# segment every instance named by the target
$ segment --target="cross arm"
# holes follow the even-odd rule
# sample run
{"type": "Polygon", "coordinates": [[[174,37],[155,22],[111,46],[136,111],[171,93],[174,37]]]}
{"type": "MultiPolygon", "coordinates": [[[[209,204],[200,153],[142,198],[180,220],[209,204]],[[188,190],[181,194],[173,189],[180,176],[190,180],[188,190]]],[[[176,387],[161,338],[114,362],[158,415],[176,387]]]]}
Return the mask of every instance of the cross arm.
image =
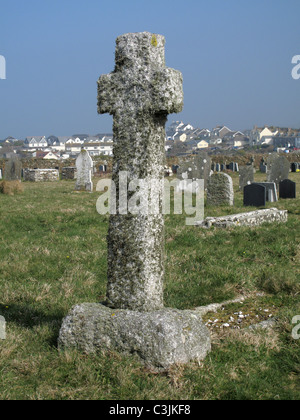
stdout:
{"type": "Polygon", "coordinates": [[[165,112],[166,114],[177,113],[181,112],[183,108],[183,78],[181,72],[171,68],[164,68],[164,69],[156,71],[154,75],[152,84],[153,92],[153,98],[152,106],[155,112],[165,112]]]}
{"type": "Polygon", "coordinates": [[[97,83],[98,85],[98,114],[102,114],[106,113],[113,114],[115,106],[116,98],[116,92],[114,80],[114,73],[109,74],[100,76],[100,77],[97,83]]]}

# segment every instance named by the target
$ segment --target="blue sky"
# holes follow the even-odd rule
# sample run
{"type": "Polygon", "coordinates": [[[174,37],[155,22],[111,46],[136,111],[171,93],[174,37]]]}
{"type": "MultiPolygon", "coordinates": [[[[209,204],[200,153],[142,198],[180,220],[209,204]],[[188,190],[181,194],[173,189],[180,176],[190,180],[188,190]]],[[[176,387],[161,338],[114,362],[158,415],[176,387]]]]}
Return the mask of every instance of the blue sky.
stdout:
{"type": "Polygon", "coordinates": [[[112,131],[112,117],[97,114],[97,79],[102,74],[111,72],[114,67],[115,38],[123,33],[146,31],[162,34],[166,37],[166,64],[183,72],[185,104],[183,113],[169,115],[169,124],[174,120],[182,120],[199,127],[212,128],[218,124],[224,124],[233,129],[246,129],[256,125],[276,125],[299,128],[300,124],[300,80],[294,80],[291,76],[293,56],[300,55],[300,0],[131,0],[2,0],[0,7],[0,54],[6,58],[6,80],[0,80],[0,140],[10,135],[21,138],[37,135],[69,135],[81,133],[93,134],[112,131]]]}

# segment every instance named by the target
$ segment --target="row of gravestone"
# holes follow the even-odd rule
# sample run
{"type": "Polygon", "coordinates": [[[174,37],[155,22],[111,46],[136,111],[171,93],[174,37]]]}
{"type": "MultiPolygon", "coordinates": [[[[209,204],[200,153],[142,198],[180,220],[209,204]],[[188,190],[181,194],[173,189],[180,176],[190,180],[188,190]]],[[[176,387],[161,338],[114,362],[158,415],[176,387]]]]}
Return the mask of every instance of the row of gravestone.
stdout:
{"type": "Polygon", "coordinates": [[[226,170],[229,170],[233,172],[239,172],[239,164],[236,162],[231,162],[230,164],[226,164],[214,163],[212,164],[211,168],[213,172],[222,172],[226,170]]]}
{"type": "MultiPolygon", "coordinates": [[[[76,161],[76,174],[77,172],[76,190],[83,190],[92,191],[93,189],[92,179],[93,162],[89,154],[86,150],[82,150],[78,157],[76,161]]],[[[6,162],[4,173],[4,180],[10,181],[21,180],[22,176],[26,178],[27,171],[31,173],[28,180],[35,181],[37,172],[42,170],[31,170],[32,171],[23,170],[21,161],[17,158],[13,158],[6,162]]],[[[63,168],[62,173],[68,178],[75,179],[75,168],[63,168]]],[[[100,165],[99,170],[101,172],[107,172],[107,165],[100,165]]],[[[48,180],[43,176],[38,178],[38,180],[48,180]]],[[[2,171],[0,168],[0,179],[2,179],[2,171]]],[[[58,171],[57,170],[56,180],[59,176],[58,171]]],[[[43,170],[43,172],[52,170],[43,170]]]]}
{"type": "MultiPolygon", "coordinates": [[[[296,198],[296,184],[288,180],[290,169],[290,162],[284,157],[277,154],[273,154],[268,157],[267,165],[268,169],[267,182],[261,183],[254,183],[254,178],[255,170],[253,165],[244,166],[239,168],[239,174],[240,190],[244,192],[245,197],[244,199],[245,205],[264,206],[266,201],[273,202],[278,201],[277,184],[279,188],[279,198],[296,198]],[[254,188],[248,188],[253,184],[254,188]],[[257,198],[255,192],[257,190],[257,198]]],[[[177,177],[180,179],[179,190],[184,190],[192,187],[192,192],[197,192],[193,189],[197,179],[204,179],[204,187],[207,191],[207,201],[208,205],[233,205],[234,197],[232,180],[227,174],[221,173],[213,173],[212,170],[211,160],[207,153],[204,152],[197,155],[193,160],[184,162],[179,166],[176,167],[177,177]],[[189,180],[193,181],[191,184],[189,180]]]]}
{"type": "MultiPolygon", "coordinates": [[[[267,201],[272,202],[278,201],[278,195],[276,185],[275,183],[270,183],[253,183],[244,187],[244,205],[247,206],[264,207],[267,201]]],[[[296,199],[296,183],[288,179],[279,182],[279,198],[286,199],[296,199]]]]}

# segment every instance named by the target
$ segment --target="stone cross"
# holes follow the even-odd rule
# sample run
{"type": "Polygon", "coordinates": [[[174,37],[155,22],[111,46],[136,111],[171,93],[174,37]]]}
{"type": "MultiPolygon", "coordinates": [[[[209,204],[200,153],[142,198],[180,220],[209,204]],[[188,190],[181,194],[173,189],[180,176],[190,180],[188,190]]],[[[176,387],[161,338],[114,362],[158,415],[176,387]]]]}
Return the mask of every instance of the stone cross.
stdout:
{"type": "Polygon", "coordinates": [[[126,354],[136,354],[145,365],[157,371],[168,369],[174,364],[179,365],[195,360],[203,360],[211,349],[210,333],[202,321],[200,312],[189,310],[183,311],[171,308],[163,308],[164,242],[164,222],[162,212],[162,198],[164,179],[164,160],[165,124],[168,113],[181,111],[183,102],[182,77],[180,73],[165,67],[164,60],[164,37],[145,33],[123,35],[117,39],[116,60],[115,72],[99,78],[99,112],[110,112],[114,117],[114,153],[112,193],[112,200],[108,239],[108,276],[107,299],[106,304],[94,303],[85,303],[75,306],[64,319],[60,331],[58,342],[59,349],[74,348],[89,353],[108,351],[116,351],[126,354]],[[136,201],[136,194],[140,201],[152,201],[153,195],[160,196],[155,213],[130,210],[132,201],[136,201]],[[143,181],[138,184],[141,194],[133,193],[132,185],[136,181],[143,181]],[[157,188],[144,188],[148,184],[153,184],[157,188]],[[124,187],[128,188],[124,194],[124,187]]]}
{"type": "MultiPolygon", "coordinates": [[[[116,42],[115,69],[112,73],[100,77],[98,83],[98,113],[108,113],[113,115],[114,158],[112,179],[116,186],[116,203],[117,213],[110,216],[108,239],[108,268],[107,305],[114,308],[135,310],[149,312],[163,308],[164,248],[164,221],[162,209],[163,182],[165,159],[165,125],[168,114],[181,112],[183,107],[183,99],[182,76],[180,72],[165,66],[165,37],[144,32],[126,34],[118,37],[116,42]],[[156,193],[159,197],[159,214],[129,214],[124,207],[119,179],[120,172],[127,172],[127,185],[134,180],[156,180],[156,193]]],[[[148,197],[150,201],[152,191],[148,197]]]]}
{"type": "Polygon", "coordinates": [[[93,191],[92,175],[93,163],[93,162],[89,154],[86,150],[82,149],[81,153],[79,155],[76,160],[77,178],[75,189],[77,191],[93,191]]]}

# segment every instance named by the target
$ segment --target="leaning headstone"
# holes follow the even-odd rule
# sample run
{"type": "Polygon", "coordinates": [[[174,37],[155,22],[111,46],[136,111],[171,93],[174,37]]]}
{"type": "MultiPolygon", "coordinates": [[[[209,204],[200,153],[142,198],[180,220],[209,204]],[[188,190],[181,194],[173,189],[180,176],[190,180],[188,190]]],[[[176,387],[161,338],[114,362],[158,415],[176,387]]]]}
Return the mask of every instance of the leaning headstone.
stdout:
{"type": "Polygon", "coordinates": [[[207,205],[214,206],[219,206],[223,205],[232,206],[234,205],[234,196],[233,183],[232,179],[228,174],[222,173],[216,173],[211,175],[208,182],[207,193],[207,205]]]}
{"type": "Polygon", "coordinates": [[[283,199],[295,199],[296,197],[296,183],[288,179],[281,181],[279,185],[279,197],[283,199]]]}
{"type": "Polygon", "coordinates": [[[267,174],[268,172],[267,181],[270,182],[274,182],[278,185],[282,180],[290,178],[289,177],[290,168],[290,164],[289,162],[285,156],[279,156],[276,152],[268,157],[268,165],[267,174]]]}
{"type": "Polygon", "coordinates": [[[266,201],[271,202],[277,202],[278,200],[278,196],[277,187],[275,182],[263,182],[259,183],[254,183],[263,186],[266,188],[266,201]]]}
{"type": "Polygon", "coordinates": [[[254,181],[254,170],[252,165],[247,165],[249,166],[241,166],[239,170],[239,186],[240,190],[243,190],[245,186],[252,184],[254,181]]]}
{"type": "MultiPolygon", "coordinates": [[[[183,311],[163,308],[164,250],[163,188],[165,149],[165,125],[168,113],[181,112],[183,105],[182,76],[180,72],[165,67],[164,48],[165,41],[163,36],[145,33],[125,34],[117,39],[115,71],[107,75],[101,76],[98,82],[98,113],[111,113],[114,118],[114,139],[115,143],[112,179],[116,188],[116,214],[110,214],[108,238],[108,270],[107,299],[105,304],[90,303],[76,306],[64,320],[59,337],[59,348],[73,347],[86,352],[113,350],[137,355],[149,366],[155,369],[166,369],[173,364],[203,359],[210,350],[210,334],[202,321],[201,316],[192,311],[183,311]],[[159,210],[157,214],[144,213],[128,214],[127,207],[122,190],[128,191],[128,183],[133,180],[155,180],[156,187],[154,194],[159,197],[159,210]],[[126,173],[126,183],[120,175],[126,173]]],[[[146,199],[152,200],[152,189],[146,199]]]]}
{"type": "Polygon", "coordinates": [[[265,186],[253,183],[253,184],[245,186],[244,189],[244,206],[248,206],[263,207],[266,205],[266,188],[265,186]]]}
{"type": "Polygon", "coordinates": [[[21,176],[22,166],[21,160],[17,157],[13,157],[7,161],[5,165],[4,175],[4,179],[7,181],[12,181],[21,180],[21,176]]]}
{"type": "Polygon", "coordinates": [[[81,153],[79,155],[76,160],[77,179],[75,187],[76,192],[77,191],[93,191],[92,175],[93,163],[93,162],[89,154],[86,150],[82,149],[81,153]]]}

